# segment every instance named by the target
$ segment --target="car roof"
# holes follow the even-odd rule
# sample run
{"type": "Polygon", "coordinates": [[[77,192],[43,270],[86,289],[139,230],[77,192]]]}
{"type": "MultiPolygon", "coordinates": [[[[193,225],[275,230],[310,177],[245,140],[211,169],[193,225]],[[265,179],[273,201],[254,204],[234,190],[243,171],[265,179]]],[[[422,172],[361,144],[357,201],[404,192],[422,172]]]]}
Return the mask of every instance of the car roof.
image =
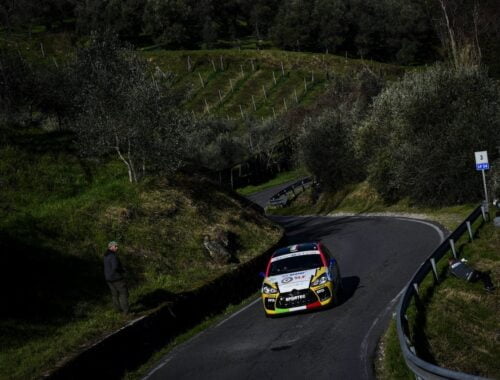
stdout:
{"type": "Polygon", "coordinates": [[[272,257],[276,257],[284,255],[295,252],[310,251],[315,251],[319,250],[319,243],[315,242],[307,242],[309,243],[304,243],[293,245],[292,245],[276,250],[272,256],[272,257]]]}

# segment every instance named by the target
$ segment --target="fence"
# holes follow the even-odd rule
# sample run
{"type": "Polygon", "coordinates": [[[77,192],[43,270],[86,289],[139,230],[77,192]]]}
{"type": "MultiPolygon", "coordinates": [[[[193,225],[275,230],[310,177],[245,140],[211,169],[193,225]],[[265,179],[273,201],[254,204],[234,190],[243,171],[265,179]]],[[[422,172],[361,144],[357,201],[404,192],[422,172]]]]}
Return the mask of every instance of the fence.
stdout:
{"type": "Polygon", "coordinates": [[[467,232],[471,241],[473,240],[472,224],[482,215],[483,223],[487,220],[487,215],[483,206],[478,206],[465,220],[456,230],[452,232],[446,240],[442,242],[430,256],[421,266],[410,281],[399,303],[396,315],[397,332],[400,345],[406,364],[417,378],[426,379],[454,379],[461,380],[484,379],[480,377],[470,375],[463,373],[450,370],[431,364],[423,360],[416,355],[416,351],[409,338],[410,332],[406,312],[413,299],[418,299],[418,292],[419,286],[430,272],[432,271],[435,281],[439,280],[436,264],[445,254],[451,251],[454,256],[457,257],[455,246],[455,242],[459,239],[467,232]]]}
{"type": "Polygon", "coordinates": [[[313,184],[313,180],[309,177],[300,180],[285,188],[280,191],[270,198],[267,205],[274,207],[283,207],[288,205],[289,201],[294,198],[308,187],[309,187],[313,184]]]}
{"type": "Polygon", "coordinates": [[[210,173],[210,177],[217,181],[222,185],[228,186],[233,189],[250,185],[256,185],[272,178],[278,173],[291,169],[294,165],[293,158],[293,142],[291,138],[287,137],[275,144],[272,148],[272,152],[256,154],[249,158],[245,161],[234,165],[228,168],[210,173]]]}

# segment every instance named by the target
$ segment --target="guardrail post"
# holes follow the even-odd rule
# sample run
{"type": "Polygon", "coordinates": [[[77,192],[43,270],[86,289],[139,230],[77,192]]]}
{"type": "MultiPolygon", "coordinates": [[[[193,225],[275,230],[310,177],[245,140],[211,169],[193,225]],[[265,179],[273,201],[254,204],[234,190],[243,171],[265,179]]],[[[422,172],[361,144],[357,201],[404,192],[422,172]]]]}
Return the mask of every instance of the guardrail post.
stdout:
{"type": "Polygon", "coordinates": [[[437,270],[436,263],[434,258],[431,258],[430,261],[432,266],[433,272],[436,282],[439,282],[439,278],[437,270]]]}
{"type": "Polygon", "coordinates": [[[413,283],[413,286],[417,295],[419,294],[419,290],[418,285],[417,283],[413,283]]]}
{"type": "Polygon", "coordinates": [[[487,219],[487,215],[485,209],[485,207],[483,206],[481,206],[481,210],[483,218],[483,219],[486,223],[487,219]]]}
{"type": "Polygon", "coordinates": [[[466,221],[466,223],[470,239],[470,241],[473,241],[473,235],[470,221],[466,221]]]}
{"type": "Polygon", "coordinates": [[[454,257],[456,259],[458,259],[455,246],[454,241],[453,239],[449,239],[449,243],[454,257]]]}

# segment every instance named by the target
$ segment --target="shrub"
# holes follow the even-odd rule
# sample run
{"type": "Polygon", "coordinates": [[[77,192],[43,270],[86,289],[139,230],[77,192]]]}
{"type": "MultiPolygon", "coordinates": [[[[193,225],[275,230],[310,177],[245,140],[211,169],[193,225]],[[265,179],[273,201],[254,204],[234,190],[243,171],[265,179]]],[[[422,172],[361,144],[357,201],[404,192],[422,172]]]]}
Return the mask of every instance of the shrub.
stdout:
{"type": "Polygon", "coordinates": [[[499,102],[500,90],[498,84],[479,69],[464,68],[455,70],[438,65],[421,72],[408,73],[401,81],[393,83],[375,99],[372,111],[360,132],[360,150],[370,162],[369,169],[370,181],[387,201],[406,197],[421,204],[440,205],[478,200],[481,196],[481,177],[474,171],[474,151],[487,150],[492,161],[498,156],[496,147],[500,141],[500,106],[499,102]]]}
{"type": "Polygon", "coordinates": [[[352,119],[347,112],[338,109],[331,111],[327,111],[320,117],[306,120],[304,124],[305,132],[298,141],[301,148],[301,157],[302,161],[306,167],[322,184],[327,190],[336,190],[347,184],[357,180],[362,172],[359,160],[355,155],[352,123],[352,119]]]}

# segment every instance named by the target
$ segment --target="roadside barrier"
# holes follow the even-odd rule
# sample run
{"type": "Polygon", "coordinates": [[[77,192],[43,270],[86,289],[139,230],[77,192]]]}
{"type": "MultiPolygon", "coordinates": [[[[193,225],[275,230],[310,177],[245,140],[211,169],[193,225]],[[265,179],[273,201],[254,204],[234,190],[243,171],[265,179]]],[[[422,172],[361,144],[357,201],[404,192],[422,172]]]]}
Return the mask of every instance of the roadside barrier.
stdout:
{"type": "Polygon", "coordinates": [[[268,206],[277,207],[283,207],[287,206],[290,201],[298,195],[309,187],[313,185],[313,180],[309,177],[307,177],[298,181],[283,189],[270,198],[268,202],[268,206]]]}
{"type": "Polygon", "coordinates": [[[484,378],[454,371],[434,365],[423,360],[417,356],[416,351],[409,337],[411,336],[406,312],[413,299],[418,300],[419,286],[431,271],[437,283],[439,280],[436,264],[445,254],[450,252],[457,258],[457,253],[455,247],[455,242],[459,240],[466,232],[469,236],[471,242],[474,237],[472,226],[475,221],[482,216],[483,220],[481,225],[487,220],[487,216],[484,206],[478,206],[460,225],[457,229],[450,234],[436,249],[420,267],[408,284],[397,307],[396,316],[397,332],[402,353],[407,366],[415,375],[417,379],[446,379],[471,380],[484,379],[484,378]]]}

